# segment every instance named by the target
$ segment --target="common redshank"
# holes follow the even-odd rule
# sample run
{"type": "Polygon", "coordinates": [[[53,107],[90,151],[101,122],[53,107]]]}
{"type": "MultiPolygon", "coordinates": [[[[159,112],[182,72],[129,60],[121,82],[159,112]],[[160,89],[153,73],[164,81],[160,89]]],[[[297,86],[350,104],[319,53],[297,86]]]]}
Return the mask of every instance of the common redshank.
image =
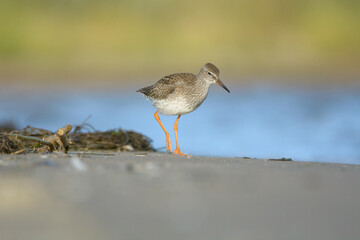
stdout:
{"type": "Polygon", "coordinates": [[[153,85],[136,90],[152,101],[153,105],[157,110],[154,115],[155,118],[158,122],[165,133],[166,137],[166,148],[168,152],[172,152],[171,145],[170,136],[160,120],[159,115],[157,114],[172,115],[178,115],[174,125],[176,141],[176,148],[173,153],[174,155],[187,156],[192,156],[183,154],[180,150],[178,140],[178,122],[181,116],[191,112],[198,108],[207,97],[209,88],[211,84],[216,83],[230,93],[228,89],[219,78],[219,69],[214,65],[210,63],[206,63],[197,75],[190,73],[177,73],[166,76],[161,79],[153,85]]]}

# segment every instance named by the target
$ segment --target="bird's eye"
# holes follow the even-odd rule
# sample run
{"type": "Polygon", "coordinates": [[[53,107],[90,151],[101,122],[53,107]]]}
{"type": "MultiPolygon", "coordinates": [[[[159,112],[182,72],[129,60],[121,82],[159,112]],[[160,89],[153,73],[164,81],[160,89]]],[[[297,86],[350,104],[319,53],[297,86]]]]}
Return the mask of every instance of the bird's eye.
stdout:
{"type": "Polygon", "coordinates": [[[211,72],[207,72],[208,75],[212,75],[212,73],[211,72]]]}

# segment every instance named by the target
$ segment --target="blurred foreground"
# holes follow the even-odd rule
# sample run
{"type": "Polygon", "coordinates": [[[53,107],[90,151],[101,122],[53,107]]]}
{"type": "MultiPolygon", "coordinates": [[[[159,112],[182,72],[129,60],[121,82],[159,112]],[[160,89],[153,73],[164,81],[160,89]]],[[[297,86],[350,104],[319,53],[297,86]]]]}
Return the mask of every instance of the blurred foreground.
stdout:
{"type": "Polygon", "coordinates": [[[73,239],[81,240],[116,239],[163,239],[182,240],[186,239],[209,240],[227,239],[232,240],[244,239],[293,240],[311,239],[322,240],[357,239],[360,234],[360,209],[358,205],[360,200],[360,166],[349,165],[287,162],[275,162],[263,160],[232,158],[214,158],[196,157],[189,159],[157,153],[146,154],[122,153],[114,156],[58,155],[53,154],[16,156],[0,155],[0,230],[2,239],[54,240],[73,239]]]}

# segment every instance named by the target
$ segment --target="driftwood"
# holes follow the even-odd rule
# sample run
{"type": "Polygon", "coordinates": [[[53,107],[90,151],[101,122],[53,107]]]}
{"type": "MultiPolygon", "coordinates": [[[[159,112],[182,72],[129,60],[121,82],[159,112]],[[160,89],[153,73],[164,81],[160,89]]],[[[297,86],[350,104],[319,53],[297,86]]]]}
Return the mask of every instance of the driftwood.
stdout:
{"type": "MultiPolygon", "coordinates": [[[[39,137],[35,136],[30,136],[24,135],[28,133],[29,129],[33,132],[34,128],[26,127],[22,132],[22,133],[15,131],[11,133],[7,134],[5,133],[1,135],[2,143],[0,147],[0,152],[5,153],[17,154],[27,152],[25,151],[30,150],[24,145],[28,145],[33,142],[37,143],[34,148],[34,152],[52,152],[54,151],[67,153],[71,142],[66,135],[72,130],[72,125],[66,125],[65,127],[58,129],[57,133],[51,135],[43,139],[39,137]],[[19,142],[19,139],[24,140],[19,142]]],[[[49,132],[41,129],[35,129],[38,135],[41,132],[49,132]]]]}
{"type": "Polygon", "coordinates": [[[103,132],[97,131],[89,124],[85,122],[89,119],[87,119],[80,125],[74,127],[74,131],[70,132],[73,128],[70,124],[60,129],[55,133],[51,132],[47,130],[28,126],[21,130],[8,133],[0,133],[0,153],[15,154],[38,152],[62,152],[66,153],[70,150],[84,151],[95,150],[143,151],[156,151],[151,144],[151,139],[141,134],[134,131],[127,131],[120,129],[116,129],[103,132]]]}
{"type": "Polygon", "coordinates": [[[25,140],[34,141],[40,144],[47,145],[45,146],[49,147],[50,152],[52,152],[54,149],[54,147],[52,143],[46,140],[41,139],[36,137],[28,136],[26,136],[19,134],[12,133],[7,135],[11,136],[25,140]]]}
{"type": "Polygon", "coordinates": [[[40,149],[39,148],[39,152],[48,151],[52,152],[54,150],[60,152],[68,153],[66,152],[68,152],[71,141],[68,140],[67,135],[72,129],[72,125],[67,125],[63,128],[61,128],[57,130],[57,133],[45,138],[44,140],[48,142],[53,146],[53,150],[51,148],[48,144],[40,149]]]}

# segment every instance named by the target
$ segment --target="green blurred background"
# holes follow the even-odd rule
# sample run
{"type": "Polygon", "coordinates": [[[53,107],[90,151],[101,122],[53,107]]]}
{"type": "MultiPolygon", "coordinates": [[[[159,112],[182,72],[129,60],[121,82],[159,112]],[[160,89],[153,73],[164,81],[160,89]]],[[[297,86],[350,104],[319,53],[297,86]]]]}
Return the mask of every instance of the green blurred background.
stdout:
{"type": "Polygon", "coordinates": [[[117,0],[63,0],[59,1],[43,0],[2,0],[0,4],[0,80],[2,84],[23,82],[31,80],[31,84],[40,83],[85,83],[97,85],[101,78],[101,84],[112,83],[131,83],[134,79],[150,83],[169,73],[187,71],[196,73],[205,62],[212,62],[220,68],[224,81],[245,82],[257,79],[290,83],[337,83],[356,82],[360,72],[360,1],[352,0],[304,0],[300,1],[282,0],[246,0],[242,1],[228,0],[219,1],[211,0],[203,1],[183,0],[179,1],[159,0],[150,1],[142,0],[123,1],[117,0]]]}

